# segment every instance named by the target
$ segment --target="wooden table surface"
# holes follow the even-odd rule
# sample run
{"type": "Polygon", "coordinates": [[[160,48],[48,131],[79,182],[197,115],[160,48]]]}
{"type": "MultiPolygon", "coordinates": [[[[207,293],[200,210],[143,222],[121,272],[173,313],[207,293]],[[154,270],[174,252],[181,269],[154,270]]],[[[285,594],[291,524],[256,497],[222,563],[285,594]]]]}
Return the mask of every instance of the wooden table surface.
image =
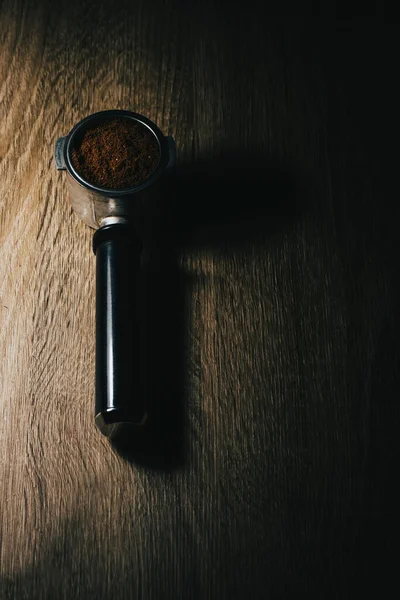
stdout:
{"type": "Polygon", "coordinates": [[[391,159],[386,140],[395,104],[390,82],[395,78],[396,29],[378,14],[338,22],[330,11],[317,18],[262,15],[261,2],[250,0],[237,7],[228,2],[145,1],[123,2],[2,0],[1,4],[0,73],[0,534],[0,599],[172,599],[231,599],[354,598],[368,591],[384,599],[397,584],[400,447],[399,375],[398,210],[391,207],[385,170],[391,159]],[[93,232],[71,211],[63,174],[54,168],[54,141],[86,115],[108,108],[130,109],[148,116],[178,143],[178,165],[161,220],[154,229],[150,276],[148,381],[158,407],[159,427],[137,460],[101,436],[94,424],[95,259],[91,249],[93,232]]]}

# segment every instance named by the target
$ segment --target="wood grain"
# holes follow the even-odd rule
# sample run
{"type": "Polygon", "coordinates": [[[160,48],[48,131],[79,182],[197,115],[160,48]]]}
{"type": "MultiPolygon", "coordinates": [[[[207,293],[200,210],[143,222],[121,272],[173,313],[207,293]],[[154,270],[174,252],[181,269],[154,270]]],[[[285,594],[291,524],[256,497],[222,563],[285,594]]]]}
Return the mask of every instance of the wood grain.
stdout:
{"type": "Polygon", "coordinates": [[[391,110],[389,80],[385,77],[394,45],[394,30],[373,17],[338,23],[334,19],[278,18],[265,17],[255,0],[237,8],[228,3],[132,2],[31,2],[10,0],[1,4],[0,269],[0,599],[101,599],[348,598],[368,589],[383,597],[395,582],[399,495],[395,483],[400,455],[398,300],[396,281],[399,251],[395,214],[387,212],[388,198],[381,184],[388,157],[380,120],[391,110]],[[182,382],[185,448],[184,465],[175,469],[153,469],[127,461],[95,429],[93,419],[94,371],[94,259],[91,249],[92,231],[75,217],[68,202],[64,177],[54,169],[54,141],[87,114],[107,108],[125,108],[145,114],[175,138],[180,153],[171,209],[162,231],[177,255],[182,291],[183,334],[172,345],[184,351],[182,382]]]}

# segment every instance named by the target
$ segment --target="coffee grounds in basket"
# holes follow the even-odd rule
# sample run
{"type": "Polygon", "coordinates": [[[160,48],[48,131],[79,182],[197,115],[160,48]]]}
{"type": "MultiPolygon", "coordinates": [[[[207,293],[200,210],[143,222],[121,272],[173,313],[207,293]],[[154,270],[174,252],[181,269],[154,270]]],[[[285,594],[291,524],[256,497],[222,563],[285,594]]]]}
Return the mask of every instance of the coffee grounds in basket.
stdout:
{"type": "Polygon", "coordinates": [[[135,120],[117,118],[102,122],[95,127],[86,131],[78,144],[72,151],[71,156],[72,164],[81,177],[89,183],[100,187],[119,190],[133,187],[142,183],[151,176],[157,167],[159,156],[159,148],[156,138],[146,126],[135,120]]]}

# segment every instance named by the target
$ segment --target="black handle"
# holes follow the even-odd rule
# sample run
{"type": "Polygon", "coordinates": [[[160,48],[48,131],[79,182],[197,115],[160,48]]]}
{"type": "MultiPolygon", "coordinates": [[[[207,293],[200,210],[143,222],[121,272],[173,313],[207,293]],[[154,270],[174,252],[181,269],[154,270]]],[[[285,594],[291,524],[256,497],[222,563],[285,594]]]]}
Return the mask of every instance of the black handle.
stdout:
{"type": "Polygon", "coordinates": [[[95,423],[103,434],[112,437],[120,424],[125,423],[141,425],[146,419],[146,409],[142,384],[143,358],[141,351],[140,302],[140,265],[141,245],[132,226],[125,224],[113,224],[102,227],[95,232],[93,240],[93,248],[96,258],[96,400],[95,423]]]}

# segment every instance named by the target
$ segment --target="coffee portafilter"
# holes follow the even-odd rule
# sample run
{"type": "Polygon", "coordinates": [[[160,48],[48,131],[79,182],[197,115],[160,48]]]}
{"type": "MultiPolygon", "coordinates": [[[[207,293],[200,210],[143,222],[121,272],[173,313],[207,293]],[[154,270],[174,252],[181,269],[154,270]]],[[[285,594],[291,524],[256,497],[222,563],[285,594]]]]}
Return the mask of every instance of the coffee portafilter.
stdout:
{"type": "Polygon", "coordinates": [[[147,418],[147,404],[143,388],[137,383],[142,380],[144,367],[140,341],[140,318],[137,297],[142,248],[140,225],[162,197],[166,173],[174,167],[176,158],[175,142],[172,137],[163,135],[157,126],[147,118],[137,113],[120,110],[109,110],[92,114],[76,124],[67,136],[57,139],[55,147],[55,160],[57,169],[66,171],[68,193],[73,209],[84,222],[95,230],[93,241],[93,250],[96,256],[96,349],[95,372],[95,423],[103,434],[112,438],[120,426],[143,426],[147,418]],[[158,144],[158,164],[146,180],[129,189],[110,189],[97,186],[88,181],[76,170],[72,161],[72,152],[79,144],[86,132],[111,119],[133,120],[150,131],[158,144]]]}

